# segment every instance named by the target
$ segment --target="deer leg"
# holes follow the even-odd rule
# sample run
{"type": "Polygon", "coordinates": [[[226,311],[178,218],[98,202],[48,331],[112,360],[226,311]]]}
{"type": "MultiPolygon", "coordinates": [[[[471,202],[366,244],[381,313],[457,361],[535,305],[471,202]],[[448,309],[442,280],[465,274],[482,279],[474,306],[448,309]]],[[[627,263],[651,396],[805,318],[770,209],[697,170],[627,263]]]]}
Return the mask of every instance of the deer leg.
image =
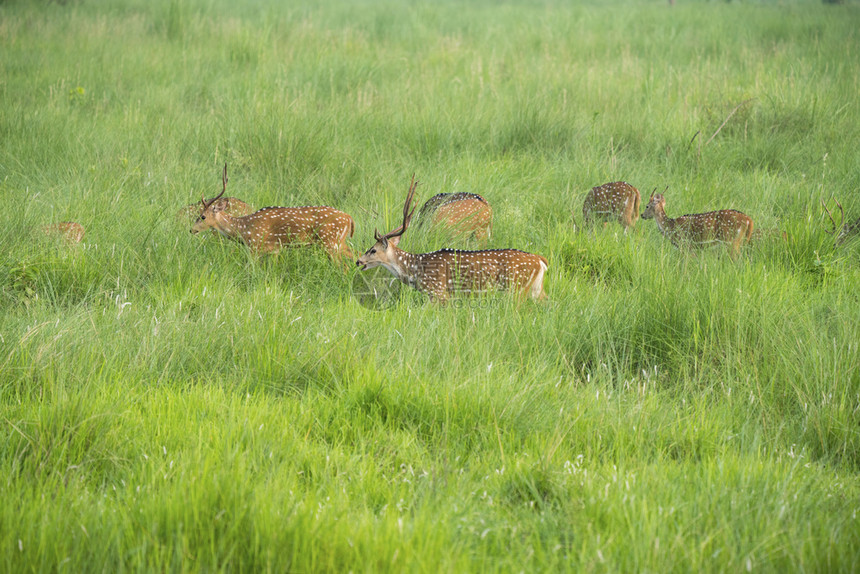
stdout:
{"type": "Polygon", "coordinates": [[[741,243],[743,236],[743,231],[741,231],[736,239],[732,244],[731,255],[733,260],[737,260],[740,253],[741,243]]]}

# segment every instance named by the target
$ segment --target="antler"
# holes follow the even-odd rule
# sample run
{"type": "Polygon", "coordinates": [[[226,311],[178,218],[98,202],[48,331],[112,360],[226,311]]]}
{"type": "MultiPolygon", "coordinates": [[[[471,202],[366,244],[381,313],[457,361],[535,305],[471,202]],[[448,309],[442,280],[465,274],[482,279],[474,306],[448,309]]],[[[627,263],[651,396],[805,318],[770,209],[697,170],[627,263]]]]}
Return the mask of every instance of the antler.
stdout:
{"type": "Polygon", "coordinates": [[[207,202],[203,193],[201,196],[203,206],[203,210],[207,209],[210,206],[216,201],[223,196],[226,191],[226,186],[228,181],[227,172],[227,164],[225,161],[222,178],[222,191],[219,195],[207,202]]]}
{"type": "Polygon", "coordinates": [[[412,207],[412,210],[409,209],[413,202],[415,193],[418,183],[415,179],[415,175],[413,174],[412,179],[403,210],[403,222],[401,226],[394,230],[382,236],[379,235],[378,230],[373,231],[376,241],[386,241],[401,236],[406,230],[411,220],[416,207],[412,207]]]}
{"type": "Polygon", "coordinates": [[[835,200],[837,205],[839,208],[841,216],[840,224],[838,225],[836,224],[831,212],[827,207],[825,202],[822,200],[821,202],[823,207],[827,213],[835,229],[829,231],[825,230],[828,234],[833,234],[835,233],[844,226],[844,211],[841,205],[838,200],[835,200]]]}
{"type": "MultiPolygon", "coordinates": [[[[653,200],[654,197],[657,190],[657,188],[656,186],[652,192],[651,192],[650,196],[649,201],[653,200]]],[[[669,186],[667,185],[661,195],[666,193],[667,189],[668,191],[669,186]]]]}

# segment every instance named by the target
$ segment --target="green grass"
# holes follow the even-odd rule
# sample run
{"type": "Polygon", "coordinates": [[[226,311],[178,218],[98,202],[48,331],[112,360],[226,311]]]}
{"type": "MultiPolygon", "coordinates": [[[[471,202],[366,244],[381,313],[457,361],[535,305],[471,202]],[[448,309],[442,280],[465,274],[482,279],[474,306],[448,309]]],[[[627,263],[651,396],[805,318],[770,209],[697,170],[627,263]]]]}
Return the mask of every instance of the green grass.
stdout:
{"type": "MultiPolygon", "coordinates": [[[[677,571],[856,572],[860,556],[860,240],[835,249],[820,202],[837,196],[852,219],[860,215],[860,58],[860,8],[856,2],[629,2],[231,2],[211,0],[29,2],[0,0],[0,405],[0,570],[5,571],[677,571]],[[405,288],[390,310],[368,311],[352,296],[353,271],[341,274],[319,250],[294,250],[263,258],[213,236],[193,236],[173,217],[181,206],[218,192],[223,162],[230,170],[229,192],[256,206],[330,204],[356,218],[355,251],[370,248],[374,230],[395,227],[412,172],[418,174],[420,199],[455,190],[481,193],[495,208],[493,247],[517,247],[549,259],[545,304],[519,303],[501,295],[435,305],[405,288]],[[751,216],[759,229],[787,231],[788,240],[766,239],[747,248],[736,263],[723,251],[678,252],[645,220],[626,237],[616,225],[589,233],[577,229],[586,190],[621,178],[647,193],[666,188],[668,215],[735,207],[751,216]],[[68,219],[86,226],[85,244],[75,249],[39,238],[32,228],[68,219]]],[[[440,238],[407,232],[401,246],[418,251],[442,247],[440,238]]]]}

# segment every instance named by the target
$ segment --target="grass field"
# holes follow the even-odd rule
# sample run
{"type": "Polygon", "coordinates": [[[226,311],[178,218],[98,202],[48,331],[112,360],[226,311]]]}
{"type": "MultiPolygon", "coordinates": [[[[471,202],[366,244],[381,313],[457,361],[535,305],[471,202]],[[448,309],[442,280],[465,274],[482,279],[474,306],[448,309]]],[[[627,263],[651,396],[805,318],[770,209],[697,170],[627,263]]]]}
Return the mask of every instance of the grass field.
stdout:
{"type": "MultiPolygon", "coordinates": [[[[756,571],[851,572],[860,567],[860,239],[836,248],[819,201],[837,197],[851,220],[860,216],[860,5],[794,1],[502,2],[122,0],[48,2],[4,0],[0,13],[0,571],[356,571],[459,572],[518,571],[756,571]],[[374,230],[395,227],[411,175],[417,173],[421,201],[440,191],[480,192],[495,208],[493,247],[515,247],[547,257],[546,303],[519,303],[502,294],[435,305],[405,288],[393,308],[371,311],[352,296],[356,270],[343,274],[318,250],[291,250],[265,258],[213,236],[192,236],[174,214],[184,205],[219,192],[222,164],[230,168],[229,192],[257,206],[331,204],[356,218],[355,252],[371,247],[374,230]],[[736,263],[718,249],[690,255],[671,246],[647,220],[626,237],[616,225],[586,233],[576,229],[585,192],[593,186],[616,180],[666,192],[669,216],[732,207],[750,215],[760,230],[786,230],[749,246],[736,263]],[[40,238],[34,227],[65,220],[81,221],[88,233],[77,249],[40,238]]],[[[416,252],[443,247],[444,239],[407,232],[400,246],[416,252]]]]}

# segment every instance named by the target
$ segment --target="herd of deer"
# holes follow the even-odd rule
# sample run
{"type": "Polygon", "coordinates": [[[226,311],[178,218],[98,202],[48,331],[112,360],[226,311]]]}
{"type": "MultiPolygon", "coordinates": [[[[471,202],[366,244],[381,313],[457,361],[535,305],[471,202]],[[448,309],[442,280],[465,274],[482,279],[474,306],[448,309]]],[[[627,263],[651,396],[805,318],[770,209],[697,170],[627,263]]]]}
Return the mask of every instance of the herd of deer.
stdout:
{"type": "MultiPolygon", "coordinates": [[[[384,235],[374,230],[375,244],[355,261],[361,271],[382,266],[399,280],[441,302],[455,293],[469,293],[497,289],[511,291],[522,297],[544,298],[543,281],[548,264],[545,257],[515,249],[495,249],[475,250],[444,249],[428,253],[411,253],[397,247],[399,240],[411,223],[415,208],[413,204],[418,183],[413,176],[403,209],[402,224],[384,235]]],[[[353,259],[354,255],[347,244],[355,229],[354,218],[343,212],[328,206],[268,207],[257,210],[235,197],[225,197],[228,179],[226,163],[222,176],[222,191],[217,197],[184,207],[179,216],[186,218],[197,217],[190,230],[193,235],[207,230],[244,243],[255,252],[272,253],[288,246],[320,245],[333,260],[353,259]]],[[[753,220],[740,211],[730,209],[670,218],[665,213],[666,198],[661,194],[652,192],[641,218],[654,219],[660,232],[678,247],[699,247],[717,243],[728,244],[732,259],[737,257],[743,244],[753,238],[753,220]]],[[[492,230],[492,210],[485,198],[473,193],[441,193],[428,200],[419,212],[419,225],[448,231],[457,236],[472,236],[479,241],[487,240],[492,230]]],[[[591,188],[581,209],[586,226],[617,221],[627,233],[640,217],[640,192],[630,184],[618,181],[591,188]]],[[[78,223],[64,222],[42,227],[42,231],[71,243],[80,243],[85,229],[78,223]]],[[[837,245],[860,231],[860,219],[846,226],[842,205],[837,201],[842,221],[837,225],[827,205],[823,205],[833,225],[837,245]]]]}

